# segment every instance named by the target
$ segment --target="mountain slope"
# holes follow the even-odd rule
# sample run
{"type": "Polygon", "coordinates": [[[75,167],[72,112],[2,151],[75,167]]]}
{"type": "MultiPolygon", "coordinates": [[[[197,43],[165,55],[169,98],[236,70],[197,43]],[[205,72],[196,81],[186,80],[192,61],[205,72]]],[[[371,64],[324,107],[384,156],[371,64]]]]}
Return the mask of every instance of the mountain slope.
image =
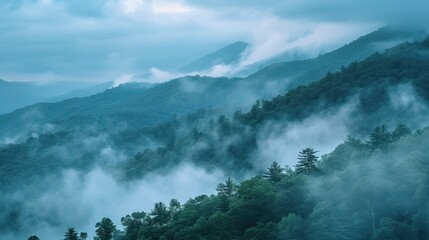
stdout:
{"type": "Polygon", "coordinates": [[[318,80],[329,71],[370,54],[369,45],[379,43],[381,39],[397,39],[398,33],[381,29],[377,32],[361,38],[351,44],[329,54],[324,55],[317,58],[304,61],[278,64],[274,65],[246,78],[233,78],[187,77],[176,79],[166,83],[158,85],[150,89],[131,88],[126,85],[118,88],[111,89],[103,93],[85,98],[67,100],[59,103],[51,104],[37,104],[0,117],[0,139],[7,137],[14,138],[19,135],[31,132],[42,132],[46,124],[53,124],[61,129],[77,126],[86,127],[95,125],[104,128],[110,128],[114,126],[122,126],[135,127],[152,126],[170,120],[175,115],[191,113],[201,108],[226,107],[230,109],[251,105],[257,99],[263,98],[267,99],[282,93],[297,85],[318,80]],[[361,54],[354,54],[360,50],[361,54]],[[351,56],[344,57],[347,53],[351,56]]]}
{"type": "Polygon", "coordinates": [[[200,58],[178,69],[179,72],[185,73],[189,73],[205,71],[209,70],[217,65],[228,65],[236,63],[241,59],[242,55],[247,48],[248,44],[244,42],[235,42],[235,43],[228,45],[221,49],[200,58]]]}
{"type": "Polygon", "coordinates": [[[37,102],[44,101],[49,98],[57,95],[64,94],[71,91],[76,89],[88,87],[94,84],[91,83],[79,82],[55,82],[43,84],[38,84],[35,82],[11,82],[5,81],[0,79],[0,95],[2,98],[2,103],[0,106],[0,114],[7,113],[19,108],[33,104],[37,102]]]}
{"type": "MultiPolygon", "coordinates": [[[[170,125],[164,137],[164,145],[155,150],[147,149],[134,157],[119,165],[127,177],[139,177],[150,171],[175,163],[179,164],[182,158],[204,166],[221,166],[230,170],[235,169],[235,174],[239,174],[240,171],[257,168],[258,163],[276,160],[264,148],[276,143],[275,136],[279,135],[281,146],[287,149],[295,142],[282,142],[288,138],[288,130],[297,136],[301,131],[304,137],[315,138],[320,124],[332,123],[332,131],[342,132],[344,138],[349,134],[361,136],[371,131],[373,127],[382,123],[394,126],[404,122],[415,128],[429,125],[429,109],[429,40],[421,43],[405,43],[387,51],[383,54],[376,54],[359,63],[354,63],[334,74],[329,74],[319,81],[290,90],[287,94],[254,105],[250,111],[243,114],[238,111],[230,119],[220,115],[217,121],[207,120],[206,124],[191,124],[189,132],[183,134],[183,128],[176,124],[170,125]],[[182,129],[180,134],[174,129],[182,129]]],[[[319,142],[309,138],[305,143],[316,142],[321,145],[332,140],[322,138],[319,142]]],[[[285,155],[281,155],[279,161],[284,161],[285,155]]]]}
{"type": "MultiPolygon", "coordinates": [[[[136,125],[124,130],[118,125],[112,125],[111,129],[98,127],[79,129],[83,124],[66,132],[57,132],[33,137],[22,143],[0,146],[0,188],[3,193],[0,206],[0,222],[7,225],[2,230],[20,232],[20,220],[32,226],[32,219],[42,219],[49,223],[60,221],[58,213],[64,210],[53,205],[46,206],[50,211],[33,215],[25,211],[29,199],[38,199],[62,188],[60,179],[76,176],[85,180],[85,173],[94,168],[102,168],[119,179],[131,184],[151,173],[163,173],[182,164],[191,164],[210,171],[221,169],[228,175],[239,178],[250,173],[265,171],[266,163],[275,161],[292,166],[296,164],[296,153],[309,145],[319,150],[320,144],[337,138],[341,131],[348,130],[340,138],[345,139],[347,134],[367,136],[375,126],[385,123],[391,128],[404,121],[414,129],[429,125],[429,39],[423,42],[404,43],[381,54],[375,54],[360,63],[355,63],[306,86],[301,86],[271,100],[255,104],[252,109],[244,114],[238,111],[230,117],[220,115],[215,118],[210,114],[197,114],[185,116],[155,127],[145,127],[136,125]],[[305,145],[298,149],[291,147],[297,140],[296,135],[305,145]],[[325,129],[325,134],[316,135],[319,128],[325,129]],[[66,169],[74,169],[67,175],[63,175],[66,169]],[[288,157],[287,152],[293,152],[293,158],[288,157]],[[331,125],[323,125],[323,118],[331,125]]],[[[300,191],[318,186],[312,185],[300,188],[304,182],[299,181],[296,189],[288,179],[282,184],[282,192],[273,193],[270,183],[260,177],[245,183],[251,191],[240,191],[242,199],[231,205],[223,204],[224,213],[217,213],[216,219],[232,209],[230,217],[239,217],[244,225],[234,234],[248,236],[266,227],[258,223],[264,219],[278,224],[283,215],[264,216],[267,211],[256,206],[277,206],[275,213],[297,213],[309,223],[316,239],[321,234],[327,234],[324,228],[317,229],[323,216],[331,216],[330,211],[342,211],[341,219],[334,221],[348,224],[354,221],[341,221],[345,215],[368,219],[368,201],[373,199],[373,190],[366,194],[361,187],[384,182],[388,183],[381,193],[397,197],[389,191],[404,183],[402,179],[391,179],[392,173],[400,173],[404,170],[411,174],[427,166],[427,130],[416,131],[414,135],[397,145],[389,138],[384,139],[385,148],[374,147],[378,142],[377,138],[371,138],[366,142],[351,138],[330,155],[324,155],[320,166],[322,173],[331,174],[321,181],[322,190],[311,194],[323,193],[305,201],[306,195],[300,191]],[[363,216],[344,207],[336,208],[338,202],[344,202],[365,211],[363,216]],[[327,203],[317,198],[337,190],[345,191],[349,194],[329,194],[327,203]],[[258,209],[250,222],[247,214],[249,209],[258,209]],[[343,181],[352,184],[357,188],[344,188],[343,181]],[[373,158],[381,159],[380,162],[368,162],[373,158]],[[276,203],[272,202],[275,196],[279,197],[276,203]],[[341,196],[358,196],[349,199],[341,196]],[[392,150],[395,155],[385,155],[392,150]],[[283,191],[291,192],[285,196],[283,191]]],[[[82,101],[78,99],[69,100],[77,105],[62,112],[54,109],[57,115],[83,108],[86,114],[117,113],[115,109],[110,109],[104,99],[110,99],[114,107],[123,108],[128,107],[118,102],[128,96],[141,99],[140,91],[133,91],[133,86],[124,85],[119,88],[110,90],[82,101]],[[99,109],[92,109],[84,104],[88,101],[96,102],[99,109]]],[[[417,211],[405,208],[404,214],[384,216],[397,221],[407,220],[404,224],[410,225],[417,211]]],[[[398,209],[396,205],[389,205],[385,209],[387,196],[381,195],[373,206],[381,217],[384,210],[398,209]]],[[[400,174],[413,188],[428,185],[413,182],[422,179],[400,174]]],[[[370,227],[358,233],[391,236],[382,231],[374,231],[370,227]]],[[[407,198],[399,203],[415,203],[414,192],[405,191],[407,198]]],[[[379,229],[385,229],[390,223],[378,218],[379,229]]],[[[82,190],[80,186],[73,190],[73,197],[79,198],[82,190]]],[[[198,197],[190,206],[209,199],[205,197],[198,197]]],[[[182,83],[182,79],[170,82],[163,87],[182,83]]],[[[176,225],[177,229],[167,228],[173,232],[182,230],[184,225],[176,225]]],[[[196,78],[216,82],[225,79],[196,78]]],[[[217,211],[217,205],[210,205],[210,209],[217,211]]],[[[285,232],[287,223],[279,224],[285,232]]],[[[332,231],[339,228],[335,225],[329,225],[332,231]]],[[[193,219],[201,225],[207,221],[193,219]]],[[[330,235],[325,239],[337,239],[335,235],[330,235]]],[[[89,215],[85,214],[81,220],[87,221],[89,215]]],[[[161,94],[155,91],[153,100],[161,94]]],[[[400,189],[409,189],[401,185],[400,189]]],[[[184,235],[190,231],[181,231],[184,235]]],[[[129,110],[137,106],[129,106],[129,110]]],[[[191,211],[195,213],[207,211],[191,211]]]]}
{"type": "MultiPolygon", "coordinates": [[[[199,114],[186,116],[155,127],[144,127],[144,119],[127,120],[129,123],[136,122],[130,128],[123,128],[119,125],[112,125],[111,129],[93,125],[89,130],[68,128],[69,134],[65,134],[64,144],[80,143],[81,138],[92,138],[102,135],[102,146],[84,148],[69,146],[65,149],[80,149],[79,154],[72,162],[79,165],[86,161],[88,156],[98,156],[103,148],[115,149],[131,157],[114,165],[113,169],[126,179],[139,178],[150,172],[180,164],[184,159],[202,167],[220,167],[238,174],[258,168],[258,163],[274,160],[261,153],[265,151],[263,143],[274,134],[290,131],[289,127],[302,123],[301,131],[306,128],[312,129],[312,124],[320,124],[321,119],[326,118],[339,131],[348,131],[343,135],[352,134],[356,135],[367,134],[375,126],[383,122],[392,127],[404,121],[413,128],[428,125],[429,109],[429,41],[421,43],[405,43],[387,51],[383,54],[375,54],[362,62],[353,64],[314,83],[291,90],[286,94],[253,106],[248,113],[237,112],[231,117],[220,115],[215,118],[212,114],[199,114]]],[[[63,136],[62,133],[48,135],[30,140],[20,145],[12,145],[3,149],[0,159],[22,159],[21,164],[32,164],[44,161],[43,156],[49,155],[55,167],[57,162],[52,152],[44,153],[49,148],[61,148],[62,142],[55,138],[63,136]],[[33,149],[26,153],[16,150],[17,146],[23,149],[33,149]],[[26,156],[32,156],[33,161],[27,161],[26,156]],[[27,147],[33,145],[40,147],[27,147]]],[[[60,108],[66,112],[82,110],[88,115],[91,111],[104,117],[109,117],[109,108],[125,108],[118,103],[125,97],[143,98],[140,93],[129,90],[119,94],[113,89],[101,94],[93,96],[89,99],[94,102],[100,102],[98,112],[91,108],[84,109],[84,104],[89,100],[78,102],[77,109],[60,108]],[[110,103],[104,102],[103,94],[109,94],[110,103]]],[[[94,122],[101,122],[101,118],[95,118],[94,122]]],[[[159,93],[154,92],[153,97],[159,97],[159,93]]],[[[180,84],[179,80],[168,84],[180,84]]],[[[12,165],[6,161],[4,166],[12,165]]],[[[124,118],[131,116],[125,113],[124,118]]],[[[127,106],[133,109],[137,106],[127,106]]],[[[159,104],[151,107],[158,108],[159,104]]],[[[329,141],[323,138],[322,142],[329,141]]]]}
{"type": "Polygon", "coordinates": [[[56,96],[51,97],[47,99],[44,100],[47,102],[56,102],[68,99],[79,97],[85,97],[93,95],[99,93],[103,92],[108,89],[112,87],[114,84],[114,82],[106,82],[104,83],[98,84],[96,85],[83,88],[76,89],[63,94],[60,94],[56,96]]]}
{"type": "Polygon", "coordinates": [[[361,61],[375,52],[381,52],[402,42],[409,40],[417,39],[421,38],[420,33],[411,32],[384,27],[376,31],[361,37],[354,41],[338,49],[315,58],[306,60],[287,62],[275,63],[252,74],[247,78],[252,79],[265,79],[278,80],[287,78],[289,87],[293,87],[311,82],[321,78],[328,72],[332,72],[336,71],[342,66],[346,66],[355,61],[361,61]]]}

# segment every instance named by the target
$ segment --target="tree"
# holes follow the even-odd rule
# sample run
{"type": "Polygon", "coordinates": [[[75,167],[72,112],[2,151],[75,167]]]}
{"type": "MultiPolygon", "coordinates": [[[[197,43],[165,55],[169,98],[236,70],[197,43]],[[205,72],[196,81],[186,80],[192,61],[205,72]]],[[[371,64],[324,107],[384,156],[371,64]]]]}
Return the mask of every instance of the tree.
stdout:
{"type": "Polygon", "coordinates": [[[231,178],[232,177],[228,177],[228,178],[225,183],[219,183],[216,188],[216,192],[217,191],[219,195],[224,195],[228,197],[232,197],[236,192],[237,190],[237,186],[231,178]]]}
{"type": "Polygon", "coordinates": [[[172,199],[169,204],[169,209],[168,209],[170,213],[170,218],[173,220],[175,220],[177,216],[177,213],[181,210],[181,206],[180,202],[176,199],[172,199]]]}
{"type": "Polygon", "coordinates": [[[89,235],[85,232],[81,232],[79,235],[80,239],[82,240],[86,240],[88,236],[89,235]]]}
{"type": "Polygon", "coordinates": [[[28,240],[41,240],[35,235],[33,235],[29,237],[28,240]]]}
{"type": "Polygon", "coordinates": [[[304,149],[298,154],[298,162],[295,167],[296,168],[296,172],[300,174],[302,173],[307,175],[311,175],[317,171],[317,165],[318,157],[314,154],[318,153],[313,148],[309,147],[304,149]]]}
{"type": "Polygon", "coordinates": [[[264,178],[266,178],[268,180],[273,183],[276,183],[281,181],[284,175],[284,171],[285,169],[280,166],[277,162],[273,162],[266,172],[265,171],[264,178]]]}
{"type": "Polygon", "coordinates": [[[78,233],[76,232],[74,228],[68,228],[64,235],[64,240],[78,240],[78,233]]]}
{"type": "Polygon", "coordinates": [[[369,136],[369,141],[367,142],[371,150],[374,150],[379,149],[384,152],[387,152],[388,146],[388,144],[392,142],[392,133],[390,133],[387,129],[386,125],[383,124],[382,126],[377,126],[369,136]]]}
{"type": "Polygon", "coordinates": [[[113,234],[116,229],[116,227],[110,219],[103,217],[101,221],[96,223],[95,228],[96,226],[96,235],[98,236],[99,240],[111,240],[113,236],[113,234]]]}
{"type": "Polygon", "coordinates": [[[126,240],[127,239],[138,239],[139,232],[140,230],[143,226],[145,222],[146,217],[146,213],[144,212],[135,212],[130,215],[126,215],[126,216],[121,218],[121,222],[124,227],[126,240]]]}
{"type": "Polygon", "coordinates": [[[402,123],[398,125],[392,133],[392,140],[395,141],[399,140],[400,138],[411,134],[412,133],[411,131],[406,124],[402,124],[402,123]]]}
{"type": "Polygon", "coordinates": [[[164,203],[160,202],[157,203],[156,202],[153,210],[152,210],[150,214],[152,217],[152,223],[157,226],[161,226],[165,224],[169,221],[170,215],[169,211],[168,211],[167,207],[164,203]]]}

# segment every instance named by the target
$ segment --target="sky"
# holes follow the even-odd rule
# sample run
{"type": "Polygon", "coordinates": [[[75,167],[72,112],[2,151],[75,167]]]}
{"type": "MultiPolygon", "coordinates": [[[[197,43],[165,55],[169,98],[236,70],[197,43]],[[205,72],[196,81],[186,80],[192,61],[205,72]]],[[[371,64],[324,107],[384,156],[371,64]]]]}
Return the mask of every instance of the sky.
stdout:
{"type": "Polygon", "coordinates": [[[174,76],[169,73],[191,61],[235,41],[245,41],[251,44],[250,54],[242,62],[246,64],[251,64],[265,59],[287,50],[296,49],[311,57],[334,49],[382,26],[392,24],[413,26],[424,23],[427,18],[425,12],[429,4],[422,0],[401,1],[397,0],[328,0],[324,1],[308,0],[261,0],[122,0],[5,0],[0,2],[0,79],[11,81],[35,81],[42,82],[72,80],[77,81],[106,82],[148,74],[167,77],[174,76]]]}

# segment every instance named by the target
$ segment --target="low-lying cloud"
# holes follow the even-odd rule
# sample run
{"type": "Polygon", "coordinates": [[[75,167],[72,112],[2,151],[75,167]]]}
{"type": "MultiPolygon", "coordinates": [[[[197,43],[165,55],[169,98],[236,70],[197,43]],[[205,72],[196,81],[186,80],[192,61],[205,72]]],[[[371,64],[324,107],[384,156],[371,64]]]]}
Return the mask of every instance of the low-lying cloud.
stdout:
{"type": "Polygon", "coordinates": [[[13,200],[23,201],[22,214],[19,219],[22,230],[19,234],[5,233],[0,234],[1,239],[9,240],[22,239],[34,234],[43,239],[50,239],[62,236],[68,227],[74,227],[79,231],[88,232],[90,236],[94,234],[96,222],[100,221],[102,217],[110,217],[120,229],[120,218],[135,211],[144,211],[148,212],[152,209],[155,202],[162,201],[167,204],[173,198],[178,199],[182,204],[190,198],[203,194],[214,194],[217,183],[224,181],[225,177],[221,171],[216,170],[209,172],[189,164],[184,163],[179,166],[166,172],[149,174],[143,179],[130,183],[122,183],[115,180],[111,173],[100,168],[96,168],[86,173],[73,170],[64,170],[60,177],[49,177],[40,185],[20,190],[14,194],[13,200]]]}

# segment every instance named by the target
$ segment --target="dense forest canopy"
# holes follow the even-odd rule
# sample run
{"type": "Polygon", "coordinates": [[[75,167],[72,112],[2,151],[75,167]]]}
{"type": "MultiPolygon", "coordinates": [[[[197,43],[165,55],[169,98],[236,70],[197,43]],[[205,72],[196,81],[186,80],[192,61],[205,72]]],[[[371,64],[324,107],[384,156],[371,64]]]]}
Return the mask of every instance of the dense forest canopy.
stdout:
{"type": "MultiPolygon", "coordinates": [[[[244,239],[252,240],[285,239],[425,239],[429,237],[428,173],[429,169],[428,155],[429,131],[425,129],[412,132],[405,124],[401,124],[391,131],[383,125],[375,127],[365,141],[350,136],[332,152],[322,156],[318,161],[317,151],[311,148],[305,148],[299,154],[295,171],[288,166],[284,167],[275,162],[268,167],[265,174],[252,177],[238,184],[230,177],[223,183],[218,184],[216,195],[203,195],[192,198],[182,204],[173,198],[169,203],[157,202],[151,212],[134,212],[119,219],[123,227],[115,226],[109,218],[104,218],[95,225],[98,239],[132,240],[143,239],[244,239]],[[311,166],[312,171],[299,171],[304,161],[317,163],[311,166]]],[[[76,239],[77,233],[72,227],[65,232],[65,239],[76,239]]]]}

